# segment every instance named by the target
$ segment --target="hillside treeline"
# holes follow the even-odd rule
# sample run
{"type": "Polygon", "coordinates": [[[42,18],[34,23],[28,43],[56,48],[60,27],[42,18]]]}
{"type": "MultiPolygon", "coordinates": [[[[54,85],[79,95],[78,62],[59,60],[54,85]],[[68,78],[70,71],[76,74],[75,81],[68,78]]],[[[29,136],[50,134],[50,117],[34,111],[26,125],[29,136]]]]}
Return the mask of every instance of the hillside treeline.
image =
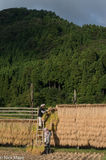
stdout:
{"type": "Polygon", "coordinates": [[[32,82],[34,86],[34,105],[36,106],[42,103],[44,103],[49,106],[51,105],[54,106],[61,103],[73,103],[73,94],[75,88],[77,92],[77,103],[106,103],[106,27],[99,26],[93,25],[84,25],[81,27],[67,21],[57,16],[55,13],[42,10],[41,11],[33,10],[28,10],[25,8],[13,8],[0,11],[0,106],[30,106],[30,86],[32,82]]]}

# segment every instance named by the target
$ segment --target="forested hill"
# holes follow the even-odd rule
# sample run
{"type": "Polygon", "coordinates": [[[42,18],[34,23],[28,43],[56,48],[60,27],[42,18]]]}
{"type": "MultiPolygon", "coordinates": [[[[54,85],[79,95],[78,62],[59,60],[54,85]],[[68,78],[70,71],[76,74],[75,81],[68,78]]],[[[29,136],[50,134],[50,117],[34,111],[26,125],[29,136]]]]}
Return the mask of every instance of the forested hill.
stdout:
{"type": "Polygon", "coordinates": [[[55,15],[55,13],[42,10],[41,11],[33,10],[28,10],[24,8],[13,8],[0,11],[0,106],[30,106],[30,86],[32,82],[34,85],[34,105],[37,106],[44,102],[47,106],[63,103],[73,103],[73,92],[75,88],[77,91],[77,103],[106,103],[106,27],[91,25],[85,25],[81,27],[67,21],[55,15]]]}

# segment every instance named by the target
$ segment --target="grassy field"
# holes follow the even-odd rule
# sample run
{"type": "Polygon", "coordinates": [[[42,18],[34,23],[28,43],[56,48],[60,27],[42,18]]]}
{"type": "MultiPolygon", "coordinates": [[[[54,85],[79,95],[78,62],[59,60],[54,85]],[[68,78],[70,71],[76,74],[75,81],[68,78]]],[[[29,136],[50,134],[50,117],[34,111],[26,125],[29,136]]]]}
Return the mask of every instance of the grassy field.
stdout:
{"type": "Polygon", "coordinates": [[[5,151],[11,151],[16,152],[17,151],[21,151],[25,152],[26,151],[26,147],[20,147],[8,146],[0,146],[0,150],[5,150],[3,151],[7,150],[5,151]]]}
{"type": "MultiPolygon", "coordinates": [[[[98,153],[103,154],[103,156],[102,160],[106,160],[106,149],[93,149],[95,148],[88,149],[84,149],[78,148],[80,149],[76,148],[66,148],[56,147],[52,147],[50,148],[54,151],[52,152],[71,152],[75,153],[73,152],[82,153],[98,153]]],[[[26,152],[26,148],[24,147],[9,147],[5,146],[7,147],[4,146],[0,146],[0,150],[4,151],[19,152],[26,152]]]]}
{"type": "Polygon", "coordinates": [[[106,149],[99,149],[91,148],[89,149],[85,148],[87,149],[83,148],[85,149],[79,148],[69,148],[71,147],[67,148],[62,148],[56,147],[54,148],[53,146],[53,150],[56,152],[73,152],[86,153],[90,153],[88,152],[92,153],[96,152],[94,153],[100,153],[104,155],[102,160],[106,160],[106,149]]]}

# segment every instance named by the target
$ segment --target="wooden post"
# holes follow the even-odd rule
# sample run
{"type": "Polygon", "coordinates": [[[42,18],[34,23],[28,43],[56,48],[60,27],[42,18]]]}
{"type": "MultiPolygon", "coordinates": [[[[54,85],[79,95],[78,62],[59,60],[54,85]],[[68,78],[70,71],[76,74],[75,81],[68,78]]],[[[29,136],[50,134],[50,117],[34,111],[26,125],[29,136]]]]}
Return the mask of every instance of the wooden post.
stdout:
{"type": "Polygon", "coordinates": [[[30,88],[31,96],[30,94],[31,98],[31,102],[32,114],[32,120],[34,118],[33,113],[34,101],[34,89],[33,84],[32,82],[30,88]]]}
{"type": "Polygon", "coordinates": [[[74,89],[74,94],[73,103],[76,104],[77,100],[77,96],[76,89],[74,89]]]}

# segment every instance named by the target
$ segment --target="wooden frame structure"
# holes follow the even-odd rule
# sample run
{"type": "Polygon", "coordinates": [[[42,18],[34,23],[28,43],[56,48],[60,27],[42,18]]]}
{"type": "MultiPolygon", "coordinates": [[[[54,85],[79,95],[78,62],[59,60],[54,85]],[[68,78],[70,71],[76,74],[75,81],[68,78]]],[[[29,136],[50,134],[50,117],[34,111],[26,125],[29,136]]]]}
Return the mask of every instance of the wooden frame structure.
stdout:
{"type": "Polygon", "coordinates": [[[0,120],[3,119],[19,119],[17,120],[21,119],[25,120],[26,119],[30,119],[28,120],[33,119],[37,119],[38,113],[38,108],[26,107],[0,107],[0,120]]]}

